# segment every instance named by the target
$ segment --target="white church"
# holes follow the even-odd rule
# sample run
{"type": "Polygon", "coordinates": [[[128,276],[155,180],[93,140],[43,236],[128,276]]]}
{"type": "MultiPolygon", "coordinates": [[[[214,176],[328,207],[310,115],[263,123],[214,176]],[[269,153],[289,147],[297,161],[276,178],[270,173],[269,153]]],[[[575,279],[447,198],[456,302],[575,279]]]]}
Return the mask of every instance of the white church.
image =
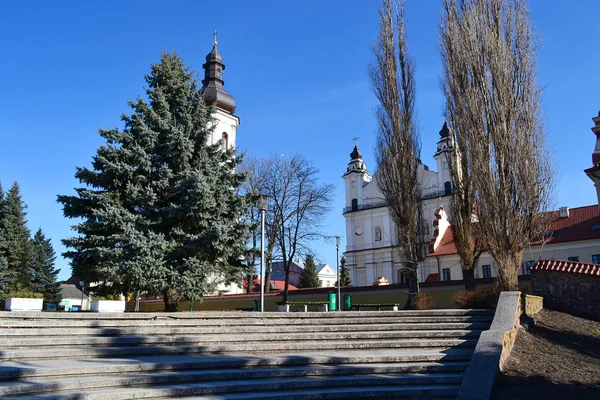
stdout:
{"type": "MultiPolygon", "coordinates": [[[[344,253],[352,282],[354,286],[371,285],[377,277],[384,277],[391,283],[404,283],[403,277],[400,273],[401,267],[401,260],[394,246],[397,242],[397,227],[390,217],[385,200],[377,185],[377,175],[371,176],[356,144],[354,149],[350,155],[351,159],[343,176],[345,187],[345,207],[343,213],[346,224],[346,249],[344,253]]],[[[451,140],[448,127],[445,123],[439,134],[439,139],[434,157],[438,172],[433,171],[423,164],[419,165],[419,179],[423,186],[423,219],[427,224],[423,229],[429,240],[433,232],[434,213],[441,205],[448,210],[452,187],[447,158],[451,149],[451,140]]],[[[424,281],[426,276],[419,276],[419,281],[424,281]]]]}

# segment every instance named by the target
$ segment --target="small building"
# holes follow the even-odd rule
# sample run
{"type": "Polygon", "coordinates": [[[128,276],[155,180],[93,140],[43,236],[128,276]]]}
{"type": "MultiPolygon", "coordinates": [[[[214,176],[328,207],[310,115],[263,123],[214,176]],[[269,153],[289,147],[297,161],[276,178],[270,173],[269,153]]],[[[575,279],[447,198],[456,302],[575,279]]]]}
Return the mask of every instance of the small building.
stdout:
{"type": "Polygon", "coordinates": [[[89,297],[82,292],[76,285],[72,284],[63,283],[61,286],[61,291],[62,299],[61,304],[68,305],[69,309],[74,306],[79,308],[79,310],[86,311],[90,309],[90,301],[89,297]]]}

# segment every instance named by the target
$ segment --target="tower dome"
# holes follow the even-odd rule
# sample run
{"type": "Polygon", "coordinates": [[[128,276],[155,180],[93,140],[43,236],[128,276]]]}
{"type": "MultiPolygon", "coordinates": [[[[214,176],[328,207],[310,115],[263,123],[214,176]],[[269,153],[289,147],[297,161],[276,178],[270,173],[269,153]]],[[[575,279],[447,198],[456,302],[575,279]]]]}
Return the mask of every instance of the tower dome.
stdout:
{"type": "Polygon", "coordinates": [[[202,66],[205,71],[204,79],[202,81],[203,85],[200,92],[204,100],[207,104],[214,104],[219,108],[233,114],[235,113],[236,103],[233,97],[223,88],[224,82],[222,78],[222,74],[225,66],[222,62],[222,57],[217,49],[216,37],[211,51],[206,57],[206,63],[202,66]]]}

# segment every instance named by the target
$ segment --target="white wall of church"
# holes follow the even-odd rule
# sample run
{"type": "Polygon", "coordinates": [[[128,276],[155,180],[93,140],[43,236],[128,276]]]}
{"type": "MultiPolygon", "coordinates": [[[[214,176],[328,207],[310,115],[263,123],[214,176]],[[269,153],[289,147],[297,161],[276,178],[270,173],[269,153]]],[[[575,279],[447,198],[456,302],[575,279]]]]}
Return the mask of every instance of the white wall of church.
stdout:
{"type": "Polygon", "coordinates": [[[224,139],[224,145],[226,144],[228,148],[236,147],[236,142],[237,128],[240,122],[238,117],[220,109],[217,109],[213,116],[213,123],[215,127],[209,142],[211,145],[217,143],[219,140],[224,139]]]}

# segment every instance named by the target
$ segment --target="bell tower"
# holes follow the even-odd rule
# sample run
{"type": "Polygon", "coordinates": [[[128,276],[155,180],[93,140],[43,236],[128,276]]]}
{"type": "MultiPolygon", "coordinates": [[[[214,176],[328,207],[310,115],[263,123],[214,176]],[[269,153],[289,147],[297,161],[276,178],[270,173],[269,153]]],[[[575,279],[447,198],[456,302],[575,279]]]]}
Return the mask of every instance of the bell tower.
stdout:
{"type": "Polygon", "coordinates": [[[224,89],[223,72],[225,68],[222,57],[217,49],[217,30],[214,34],[213,48],[210,53],[206,56],[206,62],[202,66],[205,72],[200,92],[206,104],[214,104],[217,108],[213,116],[213,121],[215,128],[208,144],[214,144],[223,139],[223,146],[227,148],[235,148],[237,129],[240,123],[239,118],[234,114],[236,109],[236,103],[233,97],[224,89]]]}

